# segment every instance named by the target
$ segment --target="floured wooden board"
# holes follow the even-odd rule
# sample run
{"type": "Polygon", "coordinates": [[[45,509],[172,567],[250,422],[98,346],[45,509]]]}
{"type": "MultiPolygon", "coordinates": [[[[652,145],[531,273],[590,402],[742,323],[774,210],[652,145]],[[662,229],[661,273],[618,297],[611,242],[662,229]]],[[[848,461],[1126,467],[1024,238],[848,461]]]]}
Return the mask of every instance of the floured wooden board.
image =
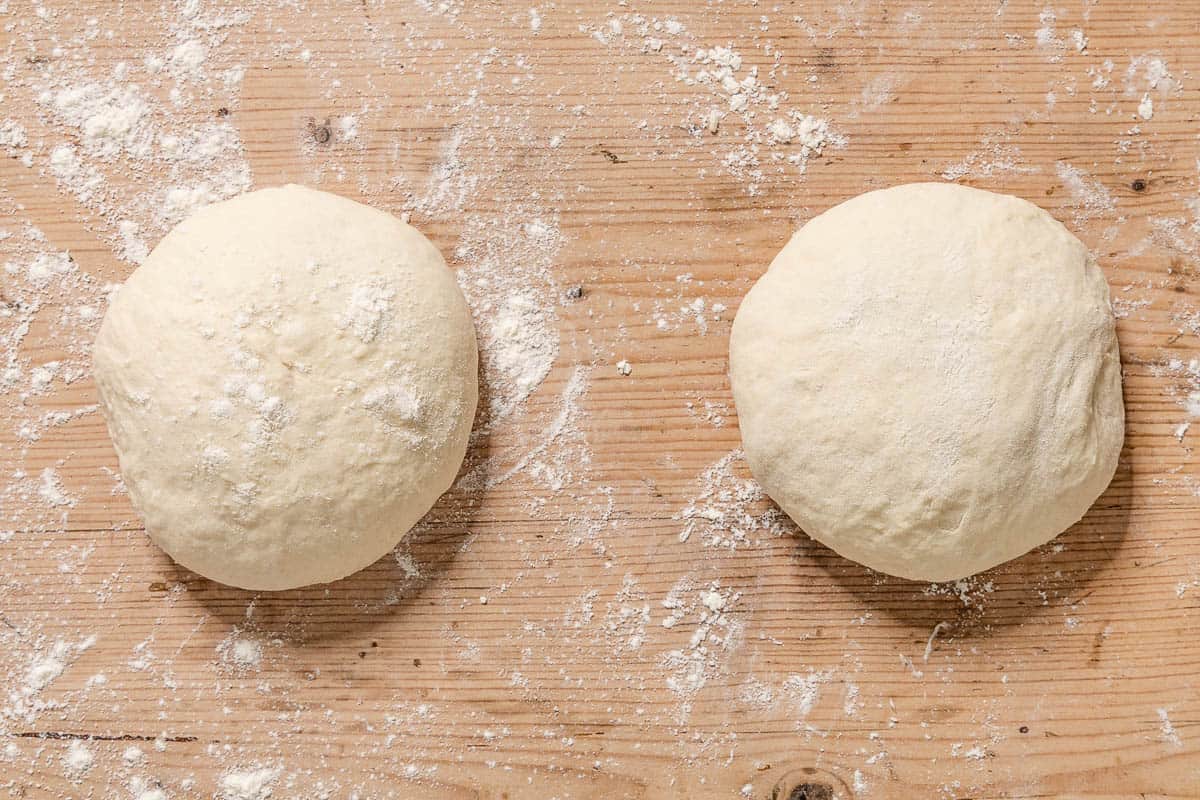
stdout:
{"type": "Polygon", "coordinates": [[[855,798],[1200,797],[1200,473],[1194,451],[1200,436],[1200,138],[1200,9],[1191,3],[612,2],[479,3],[50,3],[0,2],[0,290],[0,796],[35,798],[855,798]],[[914,584],[865,571],[799,534],[756,489],[742,460],[727,378],[727,335],[739,299],[796,227],[829,206],[869,189],[912,180],[948,180],[1024,196],[1047,209],[1090,245],[1110,280],[1125,368],[1128,437],[1115,481],[1084,520],[1044,549],[956,586],[914,584]],[[315,185],[409,217],[445,252],[473,306],[483,354],[483,405],[463,479],[391,558],[334,585],[258,596],[214,584],[176,567],[147,540],[123,490],[91,382],[88,352],[109,291],[189,209],[235,192],[290,181],[315,185]]]}

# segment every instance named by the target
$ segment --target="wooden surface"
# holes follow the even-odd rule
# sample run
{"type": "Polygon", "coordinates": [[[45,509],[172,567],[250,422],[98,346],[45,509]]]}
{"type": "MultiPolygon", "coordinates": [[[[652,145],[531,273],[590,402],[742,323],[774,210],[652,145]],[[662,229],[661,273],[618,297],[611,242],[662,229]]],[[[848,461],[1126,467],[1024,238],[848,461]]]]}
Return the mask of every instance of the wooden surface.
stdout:
{"type": "MultiPolygon", "coordinates": [[[[112,473],[117,464],[100,414],[87,412],[30,443],[16,438],[16,422],[37,411],[84,408],[97,400],[87,376],[38,396],[2,395],[0,531],[0,682],[5,695],[19,694],[29,667],[56,642],[95,638],[38,697],[55,704],[30,717],[1,716],[0,796],[126,798],[160,785],[169,798],[236,796],[230,773],[276,769],[271,798],[604,798],[781,797],[892,798],[1200,798],[1200,471],[1194,454],[1200,423],[1177,435],[1197,380],[1185,363],[1200,355],[1200,286],[1196,265],[1200,87],[1200,5],[1074,1],[1050,7],[1030,2],[541,3],[537,31],[526,6],[365,2],[341,5],[260,3],[211,37],[210,61],[245,66],[238,98],[197,92],[170,113],[202,121],[219,112],[239,132],[255,186],[305,181],[398,213],[406,210],[460,270],[522,277],[521,265],[486,250],[487,232],[538,215],[561,234],[533,286],[551,309],[560,341],[555,367],[526,404],[476,440],[468,464],[504,482],[450,492],[403,547],[420,575],[393,557],[334,585],[260,596],[213,584],[175,566],[148,541],[112,473]],[[1112,286],[1125,371],[1127,437],[1116,479],[1085,519],[1050,545],[955,588],[905,583],[850,564],[773,517],[747,484],[726,372],[728,328],[739,299],[799,223],[864,189],[944,177],[1032,199],[1065,223],[1094,250],[1112,286]],[[761,104],[750,122],[732,113],[713,135],[695,122],[725,97],[673,78],[679,43],[731,46],[797,111],[826,119],[840,139],[799,169],[763,142],[758,178],[730,166],[725,157],[774,114],[761,104]],[[432,200],[424,188],[447,178],[444,152],[455,133],[469,183],[456,201],[432,200]],[[75,505],[49,508],[15,485],[52,467],[75,505]],[[660,51],[644,46],[632,14],[682,23],[660,51]],[[1162,58],[1172,79],[1153,88],[1130,65],[1140,55],[1162,58]],[[62,760],[76,739],[93,752],[94,766],[73,779],[62,760]],[[358,137],[321,136],[322,121],[354,113],[358,137]],[[720,518],[679,541],[693,502],[720,518]],[[703,593],[716,588],[725,605],[719,624],[702,623],[703,593]],[[734,476],[705,497],[707,470],[727,456],[734,476]],[[228,644],[241,637],[261,649],[258,663],[231,661],[228,644]],[[736,548],[712,544],[715,534],[762,521],[736,548]],[[677,625],[662,601],[684,581],[677,625]],[[678,309],[704,298],[704,327],[678,309]],[[1153,99],[1152,120],[1137,117],[1144,95],[1153,99]],[[133,767],[122,756],[131,745],[146,753],[133,767]]],[[[112,216],[55,183],[47,159],[72,134],[36,103],[37,79],[69,60],[71,34],[95,15],[103,31],[73,69],[103,71],[170,46],[180,7],[127,2],[82,11],[62,2],[42,19],[33,5],[11,0],[0,27],[7,76],[0,114],[27,127],[31,160],[0,159],[1,228],[34,224],[98,284],[121,280],[133,267],[113,253],[112,216]]],[[[71,298],[50,295],[18,352],[31,365],[87,348],[47,332],[71,298]]],[[[105,165],[115,207],[152,177],[116,165],[105,165]]]]}

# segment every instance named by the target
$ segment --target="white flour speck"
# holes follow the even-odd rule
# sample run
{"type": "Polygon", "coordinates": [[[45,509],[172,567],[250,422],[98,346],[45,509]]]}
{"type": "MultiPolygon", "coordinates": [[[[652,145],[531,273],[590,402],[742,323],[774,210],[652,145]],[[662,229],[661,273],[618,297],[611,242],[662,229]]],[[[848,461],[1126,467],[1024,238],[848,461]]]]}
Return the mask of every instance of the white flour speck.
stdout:
{"type": "Polygon", "coordinates": [[[76,782],[81,781],[85,773],[92,768],[95,761],[95,757],[92,751],[80,740],[73,740],[70,744],[66,754],[63,759],[64,772],[69,779],[76,782]]]}
{"type": "Polygon", "coordinates": [[[1169,717],[1169,711],[1165,708],[1157,708],[1157,715],[1160,722],[1160,738],[1164,741],[1174,746],[1178,747],[1182,746],[1182,740],[1169,717]]]}
{"type": "Polygon", "coordinates": [[[272,786],[283,771],[279,768],[267,768],[263,767],[242,771],[233,771],[223,774],[219,780],[219,800],[268,800],[272,794],[272,786]]]}

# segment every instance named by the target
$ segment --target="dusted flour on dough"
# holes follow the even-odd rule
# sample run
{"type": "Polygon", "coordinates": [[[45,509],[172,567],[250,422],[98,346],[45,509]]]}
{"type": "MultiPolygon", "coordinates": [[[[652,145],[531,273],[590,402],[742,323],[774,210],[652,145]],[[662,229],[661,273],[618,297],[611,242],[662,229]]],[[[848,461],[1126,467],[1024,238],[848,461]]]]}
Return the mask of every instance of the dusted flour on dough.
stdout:
{"type": "Polygon", "coordinates": [[[852,560],[893,575],[935,581],[961,578],[1015,557],[1054,537],[1081,517],[1112,477],[1124,436],[1119,354],[1104,276],[1075,237],[1043,210],[1018,198],[947,184],[914,184],[863,194],[815,218],[795,235],[741,304],[731,336],[731,373],[747,461],[770,496],[810,535],[852,560]]]}
{"type": "Polygon", "coordinates": [[[255,192],[201,210],[170,232],[114,298],[94,350],[97,383],[126,484],[152,538],[180,563],[220,582],[255,589],[278,589],[334,580],[370,564],[388,551],[451,484],[464,455],[476,403],[477,350],[469,310],[439,252],[419,232],[390,215],[327,193],[289,186],[255,192]]]}

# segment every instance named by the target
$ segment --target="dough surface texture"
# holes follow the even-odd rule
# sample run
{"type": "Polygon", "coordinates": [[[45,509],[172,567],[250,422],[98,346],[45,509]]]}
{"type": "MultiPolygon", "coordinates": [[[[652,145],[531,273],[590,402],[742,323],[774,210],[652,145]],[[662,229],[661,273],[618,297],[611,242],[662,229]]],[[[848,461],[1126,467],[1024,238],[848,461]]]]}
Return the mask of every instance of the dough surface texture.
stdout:
{"type": "Polygon", "coordinates": [[[276,590],[335,580],[369,565],[387,553],[451,485],[464,457],[477,400],[477,349],[470,311],[440,253],[422,234],[389,214],[326,192],[292,185],[253,192],[202,209],[173,229],[114,295],[92,352],[100,397],[129,494],[152,539],[180,564],[221,583],[256,590],[276,590]]]}
{"type": "Polygon", "coordinates": [[[1022,199],[955,185],[924,182],[862,194],[819,215],[796,233],[742,302],[733,326],[730,350],[732,385],[747,462],[764,489],[805,532],[847,558],[891,575],[926,581],[955,580],[1008,561],[1048,541],[1080,519],[1113,477],[1124,436],[1120,359],[1105,278],[1080,241],[1043,210],[1022,199]]]}

